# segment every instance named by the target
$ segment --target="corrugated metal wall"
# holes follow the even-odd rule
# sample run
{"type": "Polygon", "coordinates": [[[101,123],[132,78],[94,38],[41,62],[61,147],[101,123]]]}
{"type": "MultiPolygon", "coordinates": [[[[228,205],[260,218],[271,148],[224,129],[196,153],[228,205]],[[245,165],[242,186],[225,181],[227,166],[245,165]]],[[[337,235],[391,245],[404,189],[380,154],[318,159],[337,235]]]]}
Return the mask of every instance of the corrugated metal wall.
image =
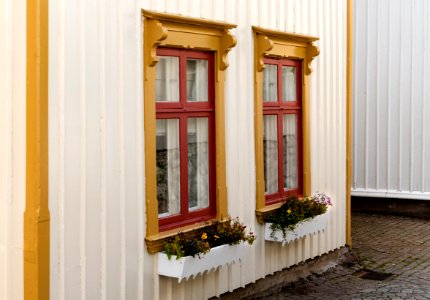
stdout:
{"type": "Polygon", "coordinates": [[[0,300],[22,299],[23,295],[23,216],[25,200],[25,115],[26,53],[26,27],[26,4],[25,0],[0,0],[0,141],[0,300]]]}
{"type": "Polygon", "coordinates": [[[339,0],[205,1],[117,0],[95,1],[71,1],[59,0],[50,2],[50,187],[51,227],[51,294],[53,299],[203,299],[240,287],[266,275],[339,247],[345,245],[345,191],[346,39],[346,1],[339,0]],[[155,255],[147,255],[144,244],[145,224],[144,189],[144,172],[142,42],[141,8],[230,22],[239,25],[233,31],[238,41],[237,46],[230,52],[226,86],[227,178],[230,215],[239,217],[256,232],[259,238],[246,254],[243,263],[234,265],[180,284],[155,274],[155,255]],[[264,243],[263,228],[255,222],[255,183],[253,104],[253,54],[252,25],[319,36],[321,53],[313,63],[314,70],[311,91],[312,191],[323,191],[333,196],[336,203],[327,233],[302,240],[284,248],[275,243],[264,243]]]}
{"type": "Polygon", "coordinates": [[[366,0],[364,1],[355,1],[355,29],[354,100],[354,158],[353,195],[426,199],[430,199],[430,170],[426,162],[430,161],[430,105],[428,101],[430,97],[430,61],[428,57],[430,53],[430,3],[425,0],[408,1],[396,0],[384,0],[374,1],[366,0]]]}

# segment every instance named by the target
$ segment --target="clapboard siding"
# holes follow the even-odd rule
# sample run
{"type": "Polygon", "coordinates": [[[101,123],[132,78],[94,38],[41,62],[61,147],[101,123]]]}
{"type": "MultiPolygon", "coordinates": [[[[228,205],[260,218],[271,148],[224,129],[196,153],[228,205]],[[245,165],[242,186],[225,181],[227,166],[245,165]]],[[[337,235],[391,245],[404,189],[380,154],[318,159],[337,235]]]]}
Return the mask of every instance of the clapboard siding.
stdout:
{"type": "Polygon", "coordinates": [[[51,232],[51,295],[53,299],[202,299],[233,290],[282,269],[345,245],[346,104],[346,1],[337,0],[203,1],[118,0],[100,1],[71,1],[59,0],[50,2],[50,184],[51,232]],[[143,124],[142,25],[141,8],[151,10],[224,21],[237,24],[237,28],[232,30],[238,41],[237,45],[229,54],[230,65],[227,71],[226,90],[226,122],[228,209],[231,216],[237,216],[256,232],[258,240],[247,252],[242,263],[233,265],[179,284],[175,281],[155,274],[156,256],[147,254],[144,247],[145,223],[144,188],[145,190],[143,124]],[[275,243],[264,243],[264,228],[258,225],[255,218],[255,167],[253,110],[253,52],[252,25],[279,30],[318,36],[321,53],[312,64],[314,71],[311,78],[311,149],[312,192],[323,191],[331,195],[335,202],[334,213],[327,231],[283,247],[275,243]]]}
{"type": "Polygon", "coordinates": [[[430,125],[426,121],[430,116],[430,109],[427,101],[430,97],[429,72],[430,62],[428,58],[430,44],[428,37],[430,25],[430,4],[424,0],[411,1],[391,0],[367,1],[355,1],[355,34],[354,43],[355,47],[354,80],[354,158],[353,195],[403,198],[430,199],[430,171],[424,163],[430,159],[430,125]]]}

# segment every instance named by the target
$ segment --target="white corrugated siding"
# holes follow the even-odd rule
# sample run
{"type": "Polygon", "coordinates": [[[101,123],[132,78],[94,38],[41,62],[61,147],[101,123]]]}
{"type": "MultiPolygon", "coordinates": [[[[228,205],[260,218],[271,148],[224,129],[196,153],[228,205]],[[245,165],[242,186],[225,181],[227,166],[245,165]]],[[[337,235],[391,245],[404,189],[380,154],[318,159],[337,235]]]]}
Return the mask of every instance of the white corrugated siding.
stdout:
{"type": "Polygon", "coordinates": [[[26,65],[26,27],[26,4],[25,0],[0,0],[0,141],[0,300],[23,299],[23,216],[25,200],[25,91],[26,79],[25,75],[26,65]]]}
{"type": "Polygon", "coordinates": [[[355,1],[355,24],[354,107],[354,158],[353,195],[426,199],[430,199],[430,170],[426,164],[430,159],[430,105],[427,101],[430,97],[430,76],[429,41],[430,17],[430,3],[425,0],[408,1],[396,0],[386,0],[374,1],[355,1]]]}
{"type": "Polygon", "coordinates": [[[51,296],[56,299],[203,299],[240,287],[266,275],[339,247],[345,245],[345,139],[346,1],[339,0],[249,1],[178,1],[144,0],[70,1],[60,0],[50,2],[50,187],[51,227],[51,296]],[[238,217],[255,230],[259,238],[246,254],[243,262],[179,284],[173,280],[159,276],[154,272],[156,255],[147,255],[144,244],[145,227],[144,180],[143,100],[141,8],[195,17],[227,21],[239,25],[233,31],[238,41],[237,46],[230,52],[226,86],[227,176],[230,215],[238,217]],[[311,94],[312,190],[325,192],[333,196],[336,203],[335,212],[326,233],[302,240],[284,248],[275,243],[265,243],[263,239],[263,227],[256,224],[255,215],[255,183],[253,101],[253,54],[252,25],[319,36],[320,56],[314,61],[311,94]]]}

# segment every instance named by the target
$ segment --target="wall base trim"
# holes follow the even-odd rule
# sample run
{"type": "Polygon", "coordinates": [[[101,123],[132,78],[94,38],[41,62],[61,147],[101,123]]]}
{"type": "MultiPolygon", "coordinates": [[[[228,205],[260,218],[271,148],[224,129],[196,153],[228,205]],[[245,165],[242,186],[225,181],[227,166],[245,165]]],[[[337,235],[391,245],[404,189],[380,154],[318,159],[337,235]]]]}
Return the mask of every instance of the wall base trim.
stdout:
{"type": "Polygon", "coordinates": [[[416,200],[430,200],[430,192],[419,192],[403,191],[387,190],[365,189],[352,189],[352,196],[361,197],[387,198],[403,199],[416,200]]]}

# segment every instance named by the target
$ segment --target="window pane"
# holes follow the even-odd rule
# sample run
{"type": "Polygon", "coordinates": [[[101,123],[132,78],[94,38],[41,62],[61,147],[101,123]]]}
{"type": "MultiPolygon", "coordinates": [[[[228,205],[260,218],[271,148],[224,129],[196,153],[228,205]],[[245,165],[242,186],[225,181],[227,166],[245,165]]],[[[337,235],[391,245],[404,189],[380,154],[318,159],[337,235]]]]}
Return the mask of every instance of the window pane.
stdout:
{"type": "Polygon", "coordinates": [[[277,116],[273,115],[264,115],[264,137],[263,141],[264,145],[264,166],[265,186],[265,190],[266,194],[270,194],[278,192],[278,152],[277,129],[277,116]]]}
{"type": "Polygon", "coordinates": [[[179,102],[179,58],[177,57],[160,56],[159,61],[156,65],[156,101],[161,102],[179,102]]]}
{"type": "Polygon", "coordinates": [[[208,101],[208,61],[201,59],[187,59],[187,100],[191,102],[203,102],[208,101]]]}
{"type": "Polygon", "coordinates": [[[159,217],[169,216],[170,215],[179,213],[180,209],[180,161],[179,138],[179,119],[156,119],[156,145],[157,185],[157,193],[159,217]]]}
{"type": "Polygon", "coordinates": [[[284,189],[294,189],[298,188],[298,150],[297,127],[297,120],[295,114],[288,114],[283,116],[284,117],[283,124],[283,132],[284,154],[284,189]]]}
{"type": "Polygon", "coordinates": [[[285,101],[289,101],[293,102],[296,101],[296,68],[294,67],[286,66],[282,66],[282,85],[283,83],[282,100],[285,101]]]}
{"type": "Polygon", "coordinates": [[[187,126],[188,136],[188,193],[189,209],[194,210],[209,207],[209,163],[208,140],[208,118],[189,118],[187,126]]]}
{"type": "Polygon", "coordinates": [[[277,92],[277,65],[274,65],[266,64],[264,69],[263,76],[263,101],[266,102],[274,102],[278,101],[277,92]]]}

